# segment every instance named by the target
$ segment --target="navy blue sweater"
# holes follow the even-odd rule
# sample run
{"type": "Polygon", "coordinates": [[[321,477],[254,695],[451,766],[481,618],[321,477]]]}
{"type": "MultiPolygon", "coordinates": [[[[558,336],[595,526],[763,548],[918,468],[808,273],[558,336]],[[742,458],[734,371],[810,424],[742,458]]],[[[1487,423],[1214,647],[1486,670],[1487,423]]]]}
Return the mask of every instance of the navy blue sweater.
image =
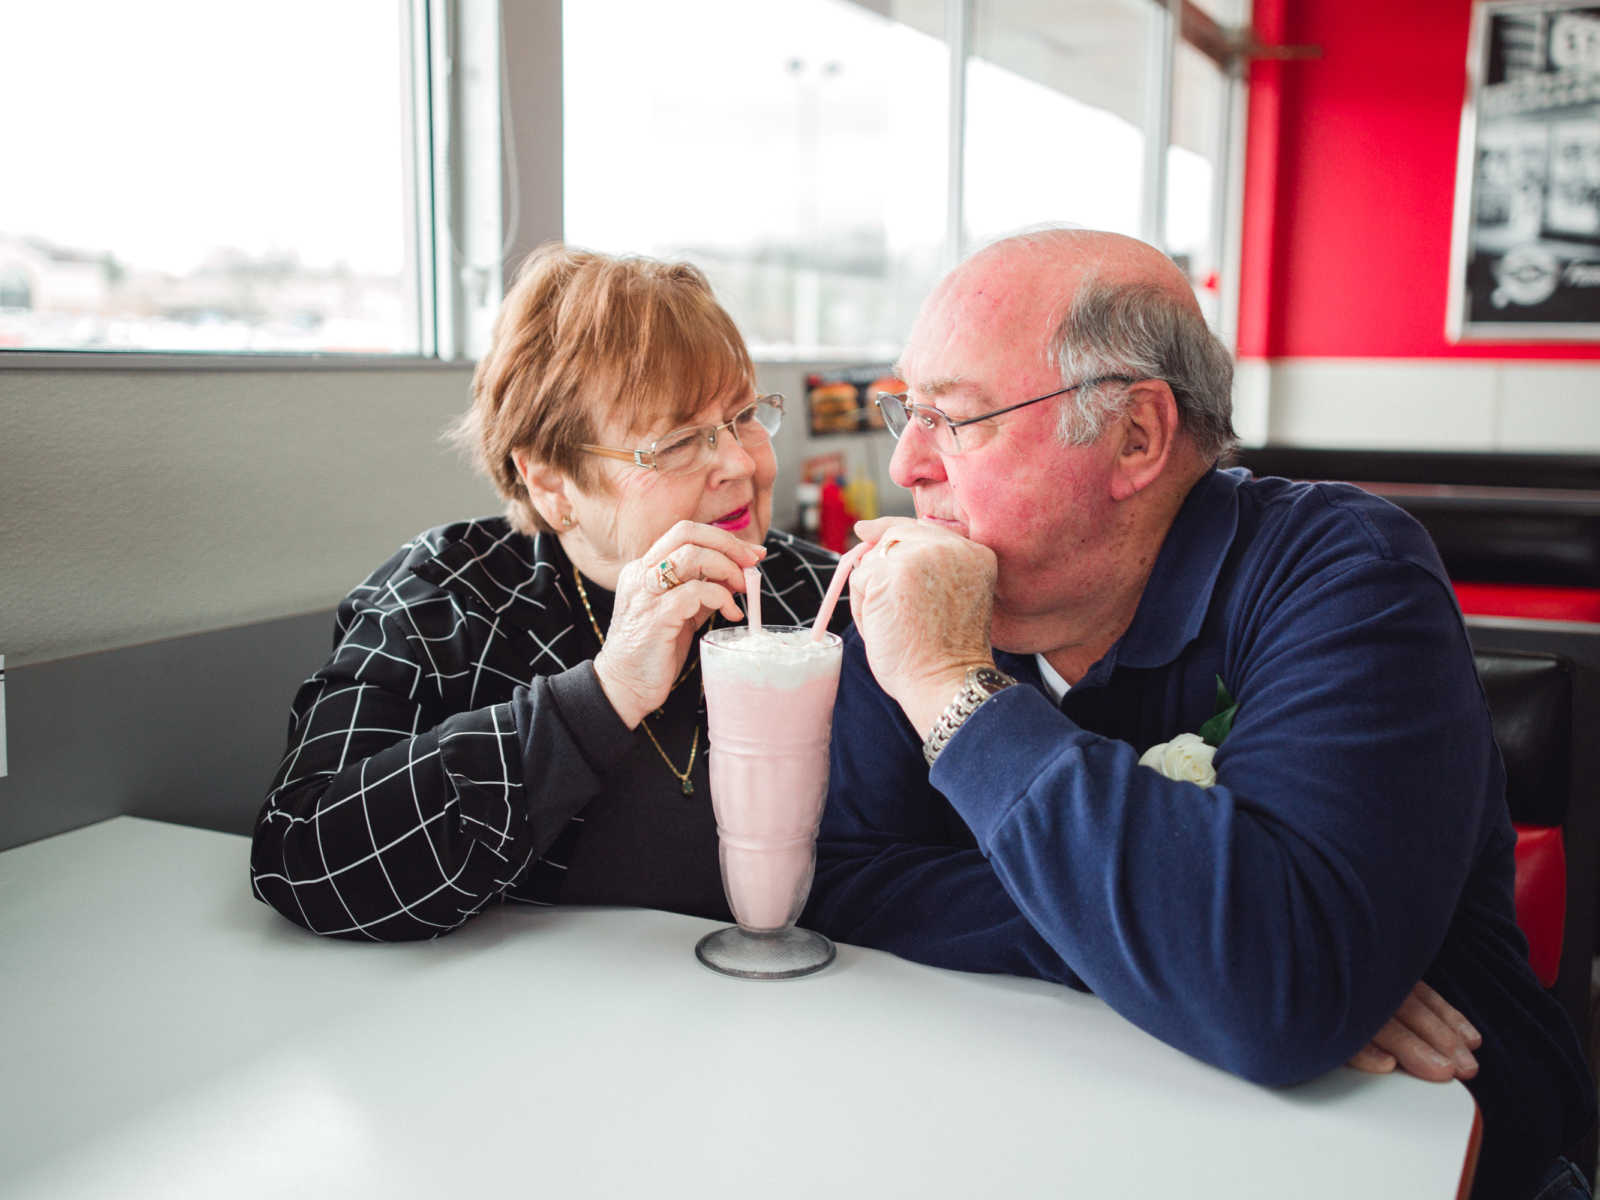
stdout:
{"type": "Polygon", "coordinates": [[[1469,1085],[1485,1117],[1478,1196],[1516,1196],[1593,1121],[1594,1094],[1571,1023],[1533,976],[1513,910],[1513,834],[1504,799],[1504,774],[1465,629],[1442,565],[1424,531],[1402,511],[1353,487],[1253,479],[1243,470],[1209,472],[1191,491],[1164,544],[1130,629],[1056,706],[1046,695],[1033,658],[996,654],[1000,667],[1027,683],[988,700],[951,740],[930,774],[912,727],[872,678],[858,634],[850,633],[834,726],[832,777],[807,924],[834,937],[949,968],[1030,975],[1090,989],[1139,1027],[1198,1058],[1263,1084],[1295,1084],[1342,1064],[1392,1015],[1415,981],[1423,977],[1483,1032],[1479,1074],[1469,1085]],[[1240,706],[1215,762],[1219,782],[1208,790],[1136,765],[1143,749],[1200,727],[1215,711],[1219,675],[1240,706]]]}

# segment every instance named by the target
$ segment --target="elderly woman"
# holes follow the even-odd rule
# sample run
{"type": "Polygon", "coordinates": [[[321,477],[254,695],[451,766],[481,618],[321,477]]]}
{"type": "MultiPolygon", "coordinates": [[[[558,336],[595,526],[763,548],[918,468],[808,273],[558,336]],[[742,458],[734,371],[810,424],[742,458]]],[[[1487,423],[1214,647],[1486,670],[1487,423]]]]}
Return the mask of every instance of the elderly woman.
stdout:
{"type": "Polygon", "coordinates": [[[251,865],[254,894],[309,931],[354,939],[430,938],[456,927],[493,900],[640,905],[727,920],[709,796],[697,637],[713,623],[742,621],[743,568],[761,565],[768,621],[810,622],[833,573],[833,555],[769,527],[782,397],[756,394],[753,366],[740,335],[695,267],[545,247],[531,256],[504,302],[457,436],[472,449],[506,502],[506,516],[437,527],[404,546],[339,605],[333,655],[301,688],[293,705],[287,749],[255,826],[251,865]]]}

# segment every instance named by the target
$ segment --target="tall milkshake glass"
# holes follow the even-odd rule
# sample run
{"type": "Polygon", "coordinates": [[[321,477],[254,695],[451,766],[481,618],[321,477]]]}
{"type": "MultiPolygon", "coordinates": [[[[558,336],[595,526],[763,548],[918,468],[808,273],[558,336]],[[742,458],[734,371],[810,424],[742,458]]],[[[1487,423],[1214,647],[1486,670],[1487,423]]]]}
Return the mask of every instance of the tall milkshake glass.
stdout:
{"type": "Polygon", "coordinates": [[[709,778],[719,837],[719,854],[725,893],[738,925],[710,933],[695,946],[698,959],[714,970],[746,979],[786,979],[808,974],[829,964],[836,952],[826,937],[794,926],[809,893],[815,865],[815,840],[827,790],[831,718],[840,672],[843,641],[831,632],[814,641],[811,628],[731,626],[710,631],[701,640],[701,661],[709,731],[709,778]]]}

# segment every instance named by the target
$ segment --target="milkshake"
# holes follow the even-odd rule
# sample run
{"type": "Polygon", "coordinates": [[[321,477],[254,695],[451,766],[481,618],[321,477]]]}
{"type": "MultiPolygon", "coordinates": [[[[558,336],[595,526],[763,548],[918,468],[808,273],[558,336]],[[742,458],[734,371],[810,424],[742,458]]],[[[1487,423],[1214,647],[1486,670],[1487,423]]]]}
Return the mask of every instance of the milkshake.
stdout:
{"type": "Polygon", "coordinates": [[[809,628],[772,626],[761,629],[735,626],[711,631],[700,642],[709,734],[709,773],[725,893],[740,929],[721,931],[702,942],[701,959],[717,969],[755,978],[785,978],[815,969],[832,959],[832,945],[816,934],[791,928],[809,893],[815,861],[815,839],[827,790],[831,718],[840,672],[842,641],[831,633],[815,641],[809,628]],[[709,956],[718,949],[749,956],[730,967],[709,956]],[[804,968],[796,959],[824,955],[804,968]]]}

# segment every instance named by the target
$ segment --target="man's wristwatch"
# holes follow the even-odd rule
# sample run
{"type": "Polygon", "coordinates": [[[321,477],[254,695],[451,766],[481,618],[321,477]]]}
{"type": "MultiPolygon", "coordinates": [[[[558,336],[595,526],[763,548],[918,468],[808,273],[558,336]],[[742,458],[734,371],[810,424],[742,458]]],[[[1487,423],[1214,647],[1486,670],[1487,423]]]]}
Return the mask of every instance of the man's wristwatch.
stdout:
{"type": "Polygon", "coordinates": [[[979,665],[968,670],[964,686],[939,716],[922,747],[925,758],[930,768],[951,737],[983,702],[999,692],[1017,684],[1016,679],[992,667],[979,665]]]}

